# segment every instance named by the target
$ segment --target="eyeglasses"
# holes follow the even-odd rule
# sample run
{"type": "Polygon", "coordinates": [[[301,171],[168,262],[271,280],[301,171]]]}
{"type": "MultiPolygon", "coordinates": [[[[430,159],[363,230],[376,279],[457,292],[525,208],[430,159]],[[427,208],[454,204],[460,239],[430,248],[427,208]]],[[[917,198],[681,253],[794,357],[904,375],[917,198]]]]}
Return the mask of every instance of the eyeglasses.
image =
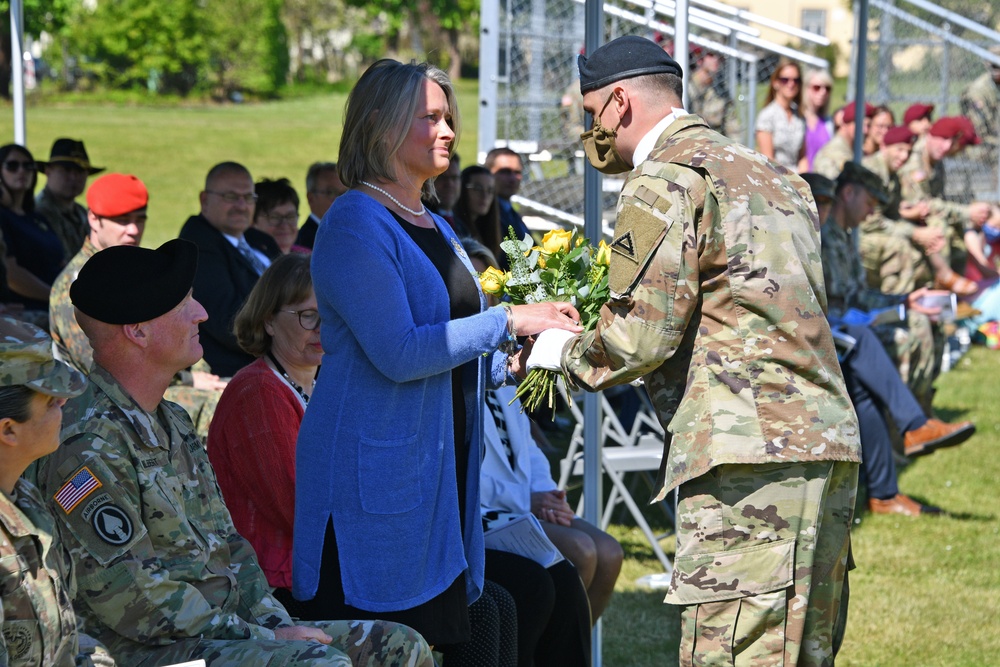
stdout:
{"type": "Polygon", "coordinates": [[[491,187],[485,187],[481,185],[475,184],[470,184],[465,186],[466,190],[479,194],[489,196],[493,196],[495,193],[495,188],[491,187]]]}
{"type": "Polygon", "coordinates": [[[254,204],[258,198],[256,193],[241,194],[232,192],[221,193],[223,192],[205,190],[209,194],[214,194],[230,204],[234,204],[240,202],[250,205],[254,204]]]}
{"type": "Polygon", "coordinates": [[[777,77],[777,81],[783,85],[793,84],[798,85],[801,79],[797,77],[777,77]]]}
{"type": "Polygon", "coordinates": [[[268,213],[261,216],[272,222],[275,226],[282,225],[295,227],[297,225],[298,213],[292,213],[284,215],[276,215],[268,213]]]}
{"type": "Polygon", "coordinates": [[[302,328],[308,331],[314,331],[320,326],[321,320],[319,312],[315,309],[305,309],[303,310],[280,310],[277,312],[293,314],[297,315],[299,324],[302,328]]]}
{"type": "Polygon", "coordinates": [[[6,160],[3,164],[5,170],[15,173],[22,170],[30,172],[36,171],[36,163],[33,161],[6,160]]]}
{"type": "Polygon", "coordinates": [[[816,91],[824,90],[824,91],[828,92],[832,91],[832,86],[823,84],[812,84],[810,86],[811,90],[816,91]]]}

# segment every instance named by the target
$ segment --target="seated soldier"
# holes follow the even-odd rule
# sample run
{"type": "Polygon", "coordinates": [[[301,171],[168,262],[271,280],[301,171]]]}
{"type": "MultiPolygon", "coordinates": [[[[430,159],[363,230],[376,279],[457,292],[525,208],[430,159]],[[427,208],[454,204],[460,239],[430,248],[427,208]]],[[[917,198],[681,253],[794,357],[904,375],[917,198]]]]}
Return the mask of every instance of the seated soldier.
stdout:
{"type": "MultiPolygon", "coordinates": [[[[96,179],[87,192],[87,209],[85,213],[90,232],[79,251],[54,281],[49,303],[49,325],[56,357],[70,364],[85,374],[89,373],[94,359],[89,341],[77,322],[69,291],[83,265],[97,252],[106,248],[121,245],[139,246],[147,219],[148,192],[142,181],[133,175],[111,173],[96,179]]],[[[186,409],[194,422],[200,437],[206,437],[217,403],[226,384],[213,374],[201,371],[185,369],[177,373],[165,396],[167,400],[180,404],[186,409]]]]}
{"type": "Polygon", "coordinates": [[[888,200],[877,174],[850,160],[836,180],[836,194],[831,211],[821,227],[821,248],[823,271],[831,321],[840,321],[850,309],[869,311],[906,304],[906,321],[876,326],[875,331],[899,370],[901,375],[929,416],[934,381],[940,369],[943,343],[929,317],[938,314],[940,310],[923,307],[919,301],[931,291],[922,286],[906,295],[891,295],[868,287],[860,256],[853,239],[853,230],[873,212],[877,203],[885,204],[888,200]]]}
{"type": "Polygon", "coordinates": [[[87,391],[67,406],[67,425],[62,434],[62,446],[40,465],[36,476],[58,519],[59,530],[74,559],[79,581],[75,600],[88,628],[124,665],[160,664],[201,659],[214,665],[419,665],[430,667],[433,663],[427,642],[407,627],[378,621],[329,621],[297,625],[271,593],[251,546],[234,528],[204,448],[184,410],[162,398],[175,373],[202,357],[198,325],[206,319],[205,311],[192,295],[198,249],[187,241],[173,240],[154,250],[120,245],[97,252],[84,266],[70,291],[77,319],[94,349],[94,362],[87,391]]]}
{"type": "Polygon", "coordinates": [[[20,476],[36,460],[59,447],[59,431],[64,401],[81,393],[87,381],[79,372],[53,359],[50,340],[38,327],[6,317],[0,317],[0,433],[0,585],[0,630],[0,663],[13,667],[30,666],[62,667],[115,665],[106,650],[87,636],[79,634],[72,604],[72,565],[56,531],[56,524],[36,486],[20,476]]]}
{"type": "Polygon", "coordinates": [[[79,251],[89,231],[86,210],[75,201],[85,190],[88,177],[104,171],[103,167],[96,167],[91,164],[83,142],[66,138],[57,138],[52,146],[49,161],[36,163],[46,177],[46,185],[36,199],[36,211],[46,222],[62,243],[65,258],[71,257],[79,251]]]}

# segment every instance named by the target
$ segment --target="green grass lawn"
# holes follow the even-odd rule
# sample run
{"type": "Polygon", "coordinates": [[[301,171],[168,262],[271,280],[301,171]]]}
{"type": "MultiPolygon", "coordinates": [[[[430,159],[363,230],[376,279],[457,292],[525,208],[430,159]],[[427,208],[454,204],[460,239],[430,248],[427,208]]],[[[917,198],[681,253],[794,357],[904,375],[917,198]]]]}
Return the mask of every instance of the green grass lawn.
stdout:
{"type": "MultiPolygon", "coordinates": [[[[288,177],[304,202],[300,206],[301,218],[306,212],[304,179],[309,164],[316,161],[337,161],[346,94],[340,93],[272,102],[237,105],[181,107],[136,107],[77,104],[29,103],[27,111],[27,146],[36,159],[47,160],[53,139],[63,136],[84,140],[92,162],[113,171],[132,173],[144,180],[150,192],[149,217],[143,245],[154,247],[176,236],[187,217],[199,210],[198,195],[203,187],[205,174],[216,163],[231,159],[247,165],[255,179],[288,177]]],[[[466,164],[475,163],[478,110],[478,81],[459,81],[459,108],[463,116],[463,129],[458,148],[466,164]]],[[[12,112],[9,105],[0,108],[0,134],[5,144],[13,138],[12,112]]]]}
{"type": "MultiPolygon", "coordinates": [[[[905,666],[986,666],[1000,662],[1000,463],[1000,417],[993,383],[1000,374],[1000,353],[978,348],[939,381],[938,409],[947,419],[970,418],[977,422],[978,434],[964,445],[917,461],[900,474],[902,491],[950,510],[952,516],[935,520],[863,516],[855,532],[855,555],[859,567],[852,577],[851,612],[846,641],[838,664],[854,667],[905,666]]],[[[28,145],[38,159],[46,159],[52,140],[60,135],[84,139],[94,163],[140,176],[151,190],[150,219],[144,244],[152,247],[175,236],[187,216],[198,211],[198,196],[206,171],[217,162],[230,159],[246,163],[256,178],[287,176],[303,195],[305,170],[312,161],[336,159],[345,95],[333,94],[258,104],[162,108],[32,104],[27,111],[28,145]]],[[[633,583],[644,574],[660,571],[659,565],[637,528],[616,524],[611,531],[625,544],[627,559],[612,605],[605,614],[604,662],[611,667],[660,667],[675,664],[679,619],[675,609],[662,604],[663,593],[643,590],[633,583]]],[[[464,128],[459,146],[465,165],[473,162],[476,151],[477,89],[475,81],[461,81],[458,86],[464,128]]],[[[12,138],[10,107],[0,111],[0,133],[12,138]]]]}

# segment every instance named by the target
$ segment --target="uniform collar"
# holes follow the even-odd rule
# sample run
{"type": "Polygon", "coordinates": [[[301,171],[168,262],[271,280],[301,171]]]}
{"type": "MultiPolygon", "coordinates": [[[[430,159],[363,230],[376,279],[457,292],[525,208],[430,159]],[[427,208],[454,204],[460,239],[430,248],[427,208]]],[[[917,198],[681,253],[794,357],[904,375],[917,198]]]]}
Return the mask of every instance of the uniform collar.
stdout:
{"type": "Polygon", "coordinates": [[[655,147],[658,139],[671,124],[678,118],[687,114],[688,112],[681,108],[672,108],[670,113],[662,119],[648,132],[641,139],[636,146],[633,156],[633,166],[637,167],[648,158],[655,147]]]}

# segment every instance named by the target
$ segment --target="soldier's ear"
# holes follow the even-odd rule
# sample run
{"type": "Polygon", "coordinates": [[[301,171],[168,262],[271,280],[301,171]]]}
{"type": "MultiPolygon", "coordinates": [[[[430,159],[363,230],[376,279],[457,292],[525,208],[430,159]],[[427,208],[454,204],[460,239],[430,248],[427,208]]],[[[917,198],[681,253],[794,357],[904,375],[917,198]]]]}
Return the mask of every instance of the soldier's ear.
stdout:
{"type": "Polygon", "coordinates": [[[0,419],[0,447],[7,447],[16,446],[17,442],[18,428],[18,422],[10,417],[0,419]]]}
{"type": "Polygon", "coordinates": [[[147,346],[149,339],[148,332],[144,323],[122,325],[122,330],[126,338],[131,342],[143,348],[147,346]]]}

